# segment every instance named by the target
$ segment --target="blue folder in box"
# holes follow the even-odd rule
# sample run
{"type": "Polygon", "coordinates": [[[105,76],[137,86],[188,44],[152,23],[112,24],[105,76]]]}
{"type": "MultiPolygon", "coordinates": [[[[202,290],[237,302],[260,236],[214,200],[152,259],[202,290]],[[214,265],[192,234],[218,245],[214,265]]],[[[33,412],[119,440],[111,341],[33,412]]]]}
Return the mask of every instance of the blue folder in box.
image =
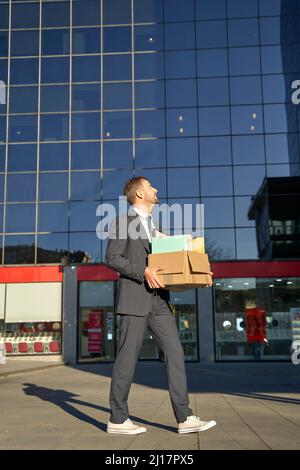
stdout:
{"type": "Polygon", "coordinates": [[[152,239],[152,253],[154,254],[170,252],[185,251],[189,251],[190,242],[192,238],[190,234],[184,235],[178,235],[159,238],[160,237],[156,237],[152,239]]]}

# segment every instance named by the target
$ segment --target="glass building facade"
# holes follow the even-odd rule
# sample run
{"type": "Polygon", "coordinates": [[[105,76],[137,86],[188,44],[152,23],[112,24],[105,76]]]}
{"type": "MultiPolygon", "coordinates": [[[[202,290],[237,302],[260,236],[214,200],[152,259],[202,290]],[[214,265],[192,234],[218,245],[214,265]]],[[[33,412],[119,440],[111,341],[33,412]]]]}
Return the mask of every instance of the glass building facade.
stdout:
{"type": "MultiPolygon", "coordinates": [[[[0,1],[0,263],[5,266],[29,264],[33,265],[61,263],[65,256],[76,262],[102,263],[107,245],[96,236],[96,209],[103,201],[116,204],[126,179],[143,174],[158,188],[161,203],[204,203],[206,250],[212,262],[259,260],[255,221],[247,216],[250,203],[266,178],[300,176],[299,139],[299,108],[292,98],[297,91],[297,81],[300,77],[300,2],[289,0],[78,0],[0,1]]],[[[216,356],[222,360],[222,347],[216,356]]]]}

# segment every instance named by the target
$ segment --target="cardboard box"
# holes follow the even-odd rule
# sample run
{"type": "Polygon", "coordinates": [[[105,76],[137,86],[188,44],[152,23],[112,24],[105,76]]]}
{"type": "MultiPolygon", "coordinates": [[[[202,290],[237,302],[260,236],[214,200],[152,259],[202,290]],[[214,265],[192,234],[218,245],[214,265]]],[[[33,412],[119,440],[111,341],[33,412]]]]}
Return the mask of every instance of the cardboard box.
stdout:
{"type": "Polygon", "coordinates": [[[148,255],[148,267],[160,267],[164,269],[158,272],[158,276],[162,281],[167,289],[173,291],[179,291],[191,289],[196,287],[200,287],[212,284],[212,278],[210,274],[211,270],[209,260],[207,254],[191,251],[180,251],[176,252],[173,252],[148,255]]]}

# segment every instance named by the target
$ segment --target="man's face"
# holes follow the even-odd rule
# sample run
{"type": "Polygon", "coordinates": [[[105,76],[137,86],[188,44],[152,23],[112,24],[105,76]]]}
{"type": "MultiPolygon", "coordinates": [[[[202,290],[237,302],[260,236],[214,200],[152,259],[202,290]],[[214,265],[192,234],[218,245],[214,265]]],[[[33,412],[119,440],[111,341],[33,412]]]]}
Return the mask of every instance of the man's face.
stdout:
{"type": "Polygon", "coordinates": [[[157,196],[157,194],[158,190],[152,186],[150,182],[146,180],[144,180],[143,183],[144,203],[149,204],[154,204],[152,205],[159,204],[159,200],[157,196]]]}

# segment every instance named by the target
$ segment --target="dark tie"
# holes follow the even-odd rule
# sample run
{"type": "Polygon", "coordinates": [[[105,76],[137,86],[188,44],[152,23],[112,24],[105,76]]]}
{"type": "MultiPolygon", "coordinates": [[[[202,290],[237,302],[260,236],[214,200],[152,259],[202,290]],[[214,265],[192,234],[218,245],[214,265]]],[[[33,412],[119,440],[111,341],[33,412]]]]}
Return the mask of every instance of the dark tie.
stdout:
{"type": "Polygon", "coordinates": [[[152,219],[150,215],[146,217],[148,228],[150,236],[150,243],[152,242],[152,238],[155,237],[155,231],[152,227],[152,221],[151,223],[152,219]]]}

